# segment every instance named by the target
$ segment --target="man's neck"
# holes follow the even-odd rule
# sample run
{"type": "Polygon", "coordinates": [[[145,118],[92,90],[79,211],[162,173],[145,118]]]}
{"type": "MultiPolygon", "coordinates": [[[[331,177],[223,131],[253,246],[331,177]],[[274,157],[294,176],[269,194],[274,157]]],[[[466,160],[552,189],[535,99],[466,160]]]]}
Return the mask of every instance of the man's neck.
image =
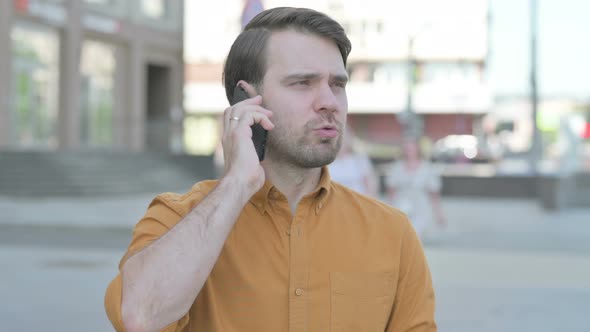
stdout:
{"type": "Polygon", "coordinates": [[[322,168],[304,168],[294,167],[291,165],[278,164],[268,160],[262,164],[265,171],[266,180],[272,183],[280,192],[284,194],[288,201],[291,208],[291,212],[294,213],[299,202],[304,196],[312,192],[316,189],[321,177],[322,168]]]}

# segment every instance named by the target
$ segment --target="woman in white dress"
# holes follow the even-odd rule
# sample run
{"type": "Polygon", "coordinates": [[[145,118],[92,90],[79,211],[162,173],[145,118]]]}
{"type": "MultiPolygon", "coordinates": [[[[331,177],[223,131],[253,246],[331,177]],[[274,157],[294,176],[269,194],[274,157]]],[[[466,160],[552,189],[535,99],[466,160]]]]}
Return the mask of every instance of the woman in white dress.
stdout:
{"type": "Polygon", "coordinates": [[[354,147],[354,135],[350,128],[347,127],[344,133],[342,145],[339,153],[335,161],[329,165],[330,176],[333,180],[350,188],[362,194],[376,198],[378,197],[378,178],[368,155],[361,150],[354,147]]]}
{"type": "Polygon", "coordinates": [[[417,142],[413,140],[406,140],[403,145],[403,160],[394,163],[387,174],[386,181],[388,196],[392,205],[407,214],[411,221],[418,235],[422,237],[429,226],[433,225],[435,221],[439,226],[444,227],[446,224],[440,202],[441,179],[439,173],[436,169],[429,161],[425,159],[417,142]]]}

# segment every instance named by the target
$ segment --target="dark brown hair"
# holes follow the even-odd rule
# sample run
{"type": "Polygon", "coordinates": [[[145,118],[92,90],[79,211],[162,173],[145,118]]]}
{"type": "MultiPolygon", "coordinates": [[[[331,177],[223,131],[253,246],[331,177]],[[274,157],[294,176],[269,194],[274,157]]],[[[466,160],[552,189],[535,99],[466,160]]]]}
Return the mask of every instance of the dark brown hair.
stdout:
{"type": "Polygon", "coordinates": [[[341,53],[344,66],[346,66],[347,59],[351,49],[351,44],[342,27],[339,23],[321,12],[305,8],[279,7],[263,11],[252,19],[241,34],[234,41],[224,65],[223,78],[227,99],[231,101],[234,89],[239,80],[245,80],[259,89],[266,71],[266,47],[268,39],[273,31],[292,29],[299,32],[308,33],[334,41],[341,53]]]}

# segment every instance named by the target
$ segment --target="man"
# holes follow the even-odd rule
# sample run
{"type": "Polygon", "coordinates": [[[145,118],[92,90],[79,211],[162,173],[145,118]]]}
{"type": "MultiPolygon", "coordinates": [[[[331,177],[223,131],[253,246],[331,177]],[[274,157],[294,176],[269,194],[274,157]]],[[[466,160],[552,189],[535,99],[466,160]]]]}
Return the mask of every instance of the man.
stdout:
{"type": "Polygon", "coordinates": [[[352,47],[340,25],[325,15],[309,9],[276,8],[262,12],[252,20],[232,46],[224,68],[226,95],[232,101],[234,88],[238,83],[252,97],[225,110],[223,143],[226,165],[221,180],[197,183],[190,192],[180,195],[167,193],[156,197],[135,229],[130,246],[120,265],[121,273],[110,283],[105,300],[107,314],[117,331],[434,331],[434,297],[430,275],[421,246],[409,222],[401,212],[330,181],[326,165],[334,160],[339,150],[347,112],[345,61],[352,47]],[[265,159],[260,163],[251,139],[251,125],[259,123],[269,132],[265,159]]]}

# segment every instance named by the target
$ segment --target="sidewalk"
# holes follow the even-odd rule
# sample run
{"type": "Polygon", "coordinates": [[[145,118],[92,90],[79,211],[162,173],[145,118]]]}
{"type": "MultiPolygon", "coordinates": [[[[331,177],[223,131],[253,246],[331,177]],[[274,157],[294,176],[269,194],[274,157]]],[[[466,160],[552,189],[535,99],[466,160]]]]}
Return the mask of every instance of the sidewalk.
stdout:
{"type": "Polygon", "coordinates": [[[426,240],[425,247],[432,274],[437,296],[437,318],[440,331],[464,332],[473,331],[487,332],[498,331],[535,331],[539,332],[568,331],[581,332],[589,330],[590,317],[587,313],[590,300],[590,216],[590,209],[575,209],[549,213],[541,209],[536,202],[519,200],[448,199],[443,203],[450,226],[445,232],[433,232],[426,240]]]}
{"type": "Polygon", "coordinates": [[[543,209],[537,200],[517,199],[461,198],[443,198],[442,204],[449,226],[445,231],[436,230],[426,237],[426,247],[480,248],[508,251],[579,252],[590,255],[590,208],[574,208],[559,210],[551,212],[543,209]]]}
{"type": "MultiPolygon", "coordinates": [[[[425,249],[432,273],[437,299],[437,320],[440,332],[516,332],[525,331],[548,332],[558,331],[587,332],[590,321],[588,310],[590,296],[590,209],[574,209],[547,214],[536,201],[503,199],[443,198],[443,205],[449,225],[445,230],[432,230],[425,239],[425,249]]],[[[0,320],[7,331],[30,331],[43,330],[71,332],[78,331],[98,332],[111,330],[103,308],[103,296],[107,285],[117,272],[117,265],[131,236],[131,228],[141,217],[155,194],[112,198],[73,198],[21,200],[0,198],[0,265],[3,269],[0,285],[0,297],[13,299],[0,304],[0,320]],[[36,312],[35,317],[31,319],[30,312],[36,312]]]]}
{"type": "MultiPolygon", "coordinates": [[[[584,252],[590,254],[590,213],[590,208],[565,209],[554,212],[544,211],[536,200],[443,197],[442,203],[449,226],[444,230],[433,229],[425,238],[425,246],[434,248],[442,246],[456,248],[491,248],[495,250],[516,250],[584,252]]],[[[138,222],[157,193],[139,195],[110,197],[48,198],[17,199],[0,196],[0,226],[48,228],[67,228],[91,230],[116,230],[129,235],[134,225],[138,222]]]]}
{"type": "Polygon", "coordinates": [[[0,196],[0,225],[60,227],[93,228],[112,228],[131,229],[135,224],[142,217],[151,201],[159,193],[150,193],[148,194],[107,197],[68,197],[46,198],[12,198],[0,196]]]}
{"type": "MultiPolygon", "coordinates": [[[[535,200],[517,199],[459,198],[443,197],[442,202],[448,224],[447,228],[443,230],[432,228],[424,237],[424,244],[427,249],[447,249],[469,251],[476,250],[489,250],[507,252],[565,253],[575,255],[590,255],[590,208],[569,209],[550,212],[543,210],[535,200]]],[[[111,198],[72,198],[16,199],[0,197],[0,230],[4,230],[5,235],[0,235],[0,242],[17,243],[18,239],[7,239],[14,230],[44,232],[56,238],[60,237],[59,233],[82,231],[86,232],[101,231],[106,243],[104,247],[127,243],[133,227],[142,217],[155,194],[140,195],[111,198]]]]}
{"type": "MultiPolygon", "coordinates": [[[[80,228],[112,228],[131,229],[143,215],[151,201],[158,193],[145,193],[147,194],[107,197],[68,197],[46,198],[12,198],[0,195],[0,225],[64,226],[80,228]]],[[[488,231],[514,233],[523,231],[536,233],[543,232],[553,233],[563,231],[590,232],[590,208],[567,209],[555,212],[544,211],[536,200],[443,197],[443,206],[450,226],[445,232],[447,236],[478,231],[488,231]]],[[[435,232],[438,237],[441,232],[435,232]]]]}

